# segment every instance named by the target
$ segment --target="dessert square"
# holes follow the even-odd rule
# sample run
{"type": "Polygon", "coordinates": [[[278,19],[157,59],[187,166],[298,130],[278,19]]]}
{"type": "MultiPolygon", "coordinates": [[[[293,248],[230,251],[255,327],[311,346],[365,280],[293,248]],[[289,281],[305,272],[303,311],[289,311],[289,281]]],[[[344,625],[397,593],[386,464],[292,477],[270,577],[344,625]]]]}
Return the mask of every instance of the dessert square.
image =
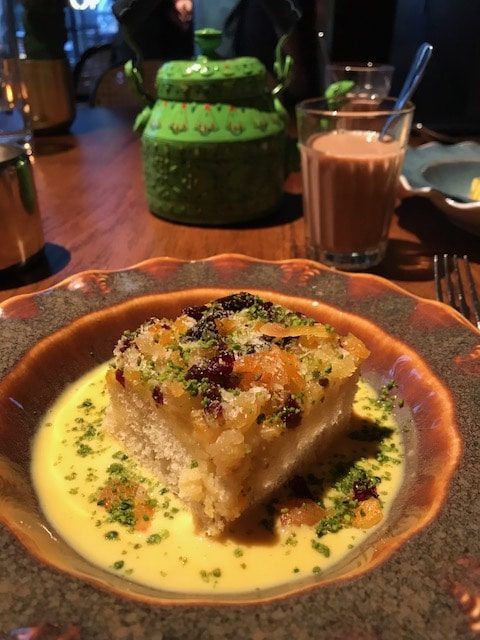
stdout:
{"type": "Polygon", "coordinates": [[[351,334],[340,336],[332,327],[243,291],[200,306],[188,307],[176,320],[151,318],[135,331],[126,331],[116,345],[112,364],[107,374],[107,385],[110,401],[106,417],[107,428],[122,442],[126,450],[156,473],[190,508],[199,531],[215,536],[249,508],[262,501],[306,464],[320,455],[348,423],[359,376],[359,365],[370,354],[361,341],[351,334]]]}

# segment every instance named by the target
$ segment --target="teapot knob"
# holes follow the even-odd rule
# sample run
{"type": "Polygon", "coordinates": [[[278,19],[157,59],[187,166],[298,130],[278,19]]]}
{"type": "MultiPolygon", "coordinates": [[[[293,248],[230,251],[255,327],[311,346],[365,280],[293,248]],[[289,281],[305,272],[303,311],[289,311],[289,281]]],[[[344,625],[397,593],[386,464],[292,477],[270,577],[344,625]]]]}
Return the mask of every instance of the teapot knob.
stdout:
{"type": "Polygon", "coordinates": [[[203,28],[195,31],[194,38],[195,42],[199,47],[201,51],[201,55],[216,59],[219,56],[214,52],[221,45],[222,33],[220,30],[212,28],[203,28]]]}

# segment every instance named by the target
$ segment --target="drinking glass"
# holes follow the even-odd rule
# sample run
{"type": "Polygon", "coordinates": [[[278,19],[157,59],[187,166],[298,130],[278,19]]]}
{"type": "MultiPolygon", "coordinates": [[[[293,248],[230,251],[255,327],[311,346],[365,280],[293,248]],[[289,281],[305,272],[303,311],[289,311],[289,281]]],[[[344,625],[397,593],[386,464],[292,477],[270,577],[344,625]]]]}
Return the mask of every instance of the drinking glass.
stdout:
{"type": "Polygon", "coordinates": [[[335,82],[348,80],[354,83],[347,95],[368,100],[376,100],[385,98],[389,95],[394,67],[390,65],[368,62],[366,63],[334,63],[326,65],[325,78],[327,86],[335,82]]]}
{"type": "Polygon", "coordinates": [[[22,267],[26,266],[40,255],[44,244],[44,240],[33,173],[32,159],[21,146],[0,144],[0,227],[2,234],[2,240],[0,244],[0,270],[22,267]]]}
{"type": "Polygon", "coordinates": [[[29,117],[29,107],[26,96],[26,91],[24,85],[21,81],[19,70],[19,65],[13,9],[13,0],[0,0],[0,144],[20,144],[30,150],[31,131],[29,117]]]}
{"type": "Polygon", "coordinates": [[[386,250],[388,230],[395,204],[399,177],[408,140],[414,107],[410,102],[402,109],[394,109],[395,98],[387,98],[376,104],[344,97],[335,99],[314,98],[304,101],[297,106],[298,135],[300,144],[307,254],[312,258],[336,267],[353,270],[362,270],[378,264],[383,258],[386,250]]]}

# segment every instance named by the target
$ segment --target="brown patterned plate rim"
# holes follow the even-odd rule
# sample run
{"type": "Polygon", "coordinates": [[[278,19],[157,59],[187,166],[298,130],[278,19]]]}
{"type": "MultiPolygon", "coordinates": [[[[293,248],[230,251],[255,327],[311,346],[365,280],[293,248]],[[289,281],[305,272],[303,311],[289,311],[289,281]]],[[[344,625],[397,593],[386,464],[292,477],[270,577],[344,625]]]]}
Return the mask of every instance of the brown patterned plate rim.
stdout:
{"type": "Polygon", "coordinates": [[[146,259],[126,268],[110,269],[87,269],[71,275],[48,287],[38,291],[22,294],[17,294],[0,302],[0,309],[7,309],[21,301],[59,289],[66,289],[70,283],[89,276],[95,276],[101,274],[112,274],[140,270],[146,267],[162,262],[180,264],[193,264],[219,261],[225,258],[243,260],[253,264],[272,264],[276,265],[293,264],[311,264],[320,269],[334,273],[339,273],[348,278],[363,279],[377,282],[384,287],[425,304],[436,306],[445,313],[450,313],[455,320],[460,322],[471,331],[480,335],[480,331],[457,311],[446,303],[424,298],[404,289],[395,283],[375,274],[340,271],[309,259],[297,258],[278,260],[271,260],[256,258],[242,254],[232,253],[221,253],[201,259],[191,260],[162,256],[146,259]]]}
{"type": "MultiPolygon", "coordinates": [[[[365,297],[369,298],[382,297],[386,292],[414,301],[416,307],[433,309],[444,318],[448,318],[448,325],[467,332],[474,337],[480,335],[461,315],[447,306],[432,300],[426,300],[405,291],[400,287],[377,276],[369,274],[352,274],[335,271],[317,263],[308,260],[296,259],[276,261],[261,260],[237,254],[222,254],[201,260],[189,261],[166,257],[156,258],[144,261],[127,269],[109,270],[89,270],[71,276],[47,289],[39,292],[20,295],[6,300],[0,307],[0,318],[15,318],[25,304],[37,298],[44,300],[47,295],[58,290],[75,291],[73,285],[78,284],[80,288],[91,280],[95,290],[97,278],[107,277],[111,275],[144,272],[148,273],[163,265],[168,265],[176,267],[202,265],[213,265],[221,268],[222,263],[226,263],[230,266],[251,265],[262,265],[276,269],[291,268],[299,272],[311,270],[317,275],[326,274],[345,283],[367,283],[365,297]],[[373,284],[373,289],[369,289],[369,284],[373,284]]],[[[225,288],[235,290],[244,287],[230,286],[225,281],[207,287],[213,289],[225,288]]],[[[179,286],[170,291],[197,289],[199,285],[179,286]]],[[[195,604],[195,598],[176,603],[185,606],[195,604]]],[[[220,605],[233,603],[219,600],[201,604],[220,605]]],[[[276,283],[272,290],[282,294],[282,287],[276,283]]],[[[242,600],[241,604],[258,604],[263,602],[259,599],[251,603],[242,600]]],[[[314,296],[312,292],[302,292],[302,297],[314,296]]],[[[280,596],[281,599],[292,596],[292,591],[280,596]]],[[[368,318],[363,309],[360,315],[368,318]]],[[[261,286],[256,289],[267,289],[269,287],[261,286]]],[[[327,300],[326,305],[336,306],[327,300]]],[[[436,518],[434,512],[429,521],[436,518]]],[[[439,503],[436,512],[442,507],[439,503]]],[[[295,297],[295,293],[289,293],[290,296],[295,297]]],[[[255,288],[251,285],[244,288],[255,288]]],[[[124,300],[126,301],[131,298],[127,296],[124,300]]],[[[175,603],[168,601],[169,606],[175,603]]],[[[142,292],[140,296],[149,294],[142,292]]],[[[428,524],[424,523],[422,529],[428,524]]]]}

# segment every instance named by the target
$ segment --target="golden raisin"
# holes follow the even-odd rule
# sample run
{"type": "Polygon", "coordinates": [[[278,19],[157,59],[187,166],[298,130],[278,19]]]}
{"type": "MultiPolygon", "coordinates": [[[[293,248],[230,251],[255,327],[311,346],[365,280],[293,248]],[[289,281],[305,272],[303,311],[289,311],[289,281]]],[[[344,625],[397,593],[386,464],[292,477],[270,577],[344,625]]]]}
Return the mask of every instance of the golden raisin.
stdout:
{"type": "Polygon", "coordinates": [[[326,517],[326,511],[311,499],[305,498],[291,498],[282,504],[281,509],[280,522],[282,526],[287,526],[292,525],[296,526],[305,525],[312,526],[316,524],[321,520],[326,517]]]}
{"type": "Polygon", "coordinates": [[[383,512],[379,500],[373,497],[360,503],[354,510],[354,517],[351,524],[354,528],[367,529],[373,527],[381,521],[383,517],[383,512]]]}

